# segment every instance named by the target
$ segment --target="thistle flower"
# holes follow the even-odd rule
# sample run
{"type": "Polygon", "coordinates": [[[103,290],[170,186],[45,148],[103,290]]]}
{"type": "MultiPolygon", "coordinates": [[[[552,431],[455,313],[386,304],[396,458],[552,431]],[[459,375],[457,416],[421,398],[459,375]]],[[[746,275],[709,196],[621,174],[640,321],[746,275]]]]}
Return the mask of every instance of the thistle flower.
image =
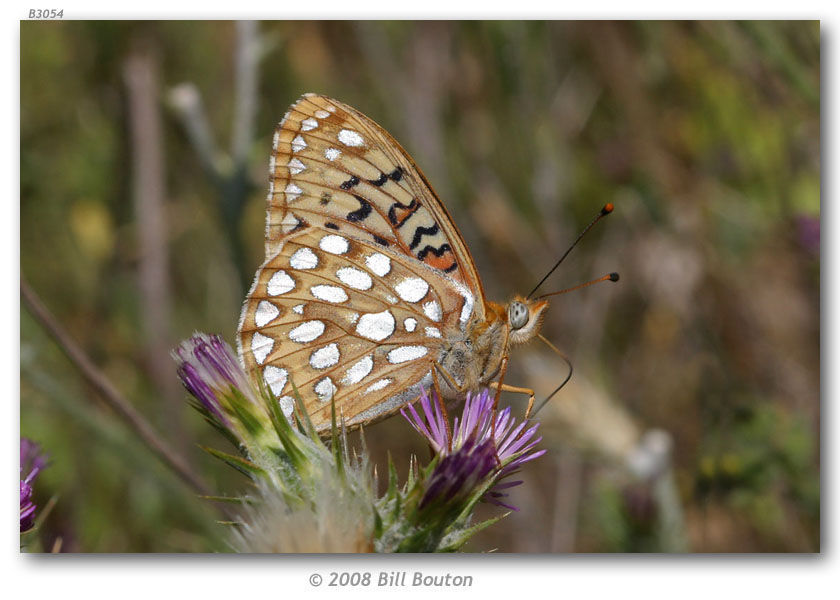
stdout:
{"type": "Polygon", "coordinates": [[[36,506],[32,498],[33,494],[33,483],[40,471],[46,466],[47,456],[41,452],[40,445],[26,438],[20,438],[20,445],[20,532],[23,533],[31,529],[34,525],[36,506]]]}
{"type": "Polygon", "coordinates": [[[198,400],[205,409],[227,427],[232,424],[225,414],[223,398],[235,389],[245,393],[251,389],[251,385],[235,358],[229,346],[217,335],[195,334],[171,353],[178,364],[178,375],[188,392],[198,400]]]}
{"type": "Polygon", "coordinates": [[[521,484],[521,481],[500,483],[501,480],[517,472],[522,465],[544,454],[545,450],[534,451],[534,447],[542,440],[535,436],[539,424],[528,427],[525,421],[517,425],[509,407],[495,413],[493,407],[494,401],[488,389],[480,393],[467,395],[461,418],[455,418],[451,432],[437,401],[423,391],[419,402],[423,417],[412,404],[400,412],[418,432],[425,437],[440,459],[431,476],[421,504],[421,509],[436,500],[442,501],[468,495],[489,478],[493,482],[480,498],[485,501],[514,510],[519,509],[501,501],[507,494],[501,491],[521,484]]]}

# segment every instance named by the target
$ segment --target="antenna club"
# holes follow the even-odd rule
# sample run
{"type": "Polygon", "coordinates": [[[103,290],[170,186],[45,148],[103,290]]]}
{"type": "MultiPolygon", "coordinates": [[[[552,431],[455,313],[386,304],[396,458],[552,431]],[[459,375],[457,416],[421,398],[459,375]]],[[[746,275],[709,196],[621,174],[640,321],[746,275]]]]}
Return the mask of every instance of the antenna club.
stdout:
{"type": "Polygon", "coordinates": [[[601,211],[601,215],[606,215],[610,213],[614,210],[614,206],[612,203],[608,203],[606,204],[605,204],[601,211]]]}
{"type": "Polygon", "coordinates": [[[613,273],[610,273],[609,278],[610,281],[615,282],[619,281],[619,273],[615,272],[611,272],[613,273]]]}

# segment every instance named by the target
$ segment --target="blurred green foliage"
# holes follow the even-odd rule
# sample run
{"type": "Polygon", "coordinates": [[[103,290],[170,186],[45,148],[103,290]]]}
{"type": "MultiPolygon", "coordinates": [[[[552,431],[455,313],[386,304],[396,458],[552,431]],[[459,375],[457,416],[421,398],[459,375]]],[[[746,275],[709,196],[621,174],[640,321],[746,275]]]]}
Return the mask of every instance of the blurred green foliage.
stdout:
{"type": "MultiPolygon", "coordinates": [[[[137,279],[148,250],[142,247],[133,195],[131,116],[124,76],[128,59],[139,52],[156,66],[163,130],[169,331],[170,347],[197,329],[234,337],[244,285],[261,261],[266,172],[273,128],[301,92],[316,91],[339,98],[380,122],[408,149],[433,183],[469,243],[491,300],[528,291],[605,201],[615,202],[615,214],[587,238],[543,291],[553,291],[612,270],[621,271],[621,282],[554,299],[543,333],[575,359],[575,379],[588,387],[570,386],[540,415],[549,456],[522,473],[527,483],[513,491],[522,510],[476,538],[473,549],[515,551],[655,551],[663,548],[655,533],[649,490],[629,480],[593,441],[604,424],[563,417],[563,404],[589,405],[594,389],[640,430],[658,426],[674,436],[673,468],[691,551],[819,551],[819,415],[820,30],[818,22],[284,22],[262,23],[255,135],[247,160],[243,204],[233,223],[220,204],[227,192],[208,174],[169,100],[172,87],[188,81],[198,88],[217,145],[226,150],[234,131],[236,26],[227,22],[21,22],[21,273],[106,375],[188,457],[195,470],[220,492],[238,493],[245,482],[196,449],[198,444],[220,445],[218,437],[170,391],[151,365],[148,317],[137,279]]],[[[222,550],[215,512],[164,469],[104,406],[28,313],[21,309],[21,433],[40,442],[54,457],[36,489],[40,504],[57,494],[57,503],[38,535],[47,550],[60,537],[65,551],[97,552],[222,550]]],[[[507,382],[549,392],[557,370],[537,346],[515,352],[507,382]]],[[[369,430],[374,456],[425,451],[398,417],[369,430]]],[[[220,153],[221,174],[236,167],[220,153]]]]}

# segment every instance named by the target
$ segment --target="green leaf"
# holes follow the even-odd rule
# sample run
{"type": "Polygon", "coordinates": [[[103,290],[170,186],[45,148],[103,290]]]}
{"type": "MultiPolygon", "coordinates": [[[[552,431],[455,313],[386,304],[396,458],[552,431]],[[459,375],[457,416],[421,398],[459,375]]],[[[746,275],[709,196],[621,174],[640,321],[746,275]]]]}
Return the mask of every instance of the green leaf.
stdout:
{"type": "Polygon", "coordinates": [[[252,411],[253,404],[238,390],[232,388],[230,393],[226,398],[237,419],[252,437],[258,437],[264,430],[263,422],[254,415],[252,411]]]}
{"type": "Polygon", "coordinates": [[[416,484],[417,476],[417,461],[416,456],[412,454],[409,458],[409,466],[406,484],[406,489],[410,489],[416,484]]]}
{"type": "Polygon", "coordinates": [[[388,455],[388,485],[386,493],[386,496],[390,498],[396,498],[398,495],[398,477],[396,468],[393,462],[393,458],[389,450],[388,455]]]}
{"type": "Polygon", "coordinates": [[[292,386],[293,390],[293,394],[296,400],[295,405],[296,410],[295,412],[302,427],[308,437],[314,440],[321,440],[310,418],[304,402],[297,387],[292,379],[290,377],[289,382],[292,386]]]}
{"type": "Polygon", "coordinates": [[[381,538],[384,531],[384,523],[381,516],[379,512],[375,506],[373,505],[372,510],[374,518],[374,524],[372,534],[372,538],[375,540],[381,538]]]}
{"type": "Polygon", "coordinates": [[[274,430],[277,435],[293,466],[302,466],[307,459],[305,455],[299,447],[295,438],[295,432],[283,413],[280,409],[279,404],[275,396],[271,390],[265,386],[261,386],[261,395],[269,413],[269,417],[272,423],[274,430]]]}
{"type": "Polygon", "coordinates": [[[199,446],[204,450],[249,477],[253,478],[266,476],[266,472],[261,468],[247,459],[229,454],[206,446],[199,446]]]}
{"type": "Polygon", "coordinates": [[[199,495],[198,498],[209,501],[214,502],[237,504],[252,504],[255,502],[252,500],[247,498],[239,497],[217,496],[213,495],[199,495]]]}
{"type": "Polygon", "coordinates": [[[492,525],[511,514],[511,510],[498,516],[482,521],[475,525],[466,529],[458,529],[447,533],[441,541],[439,548],[443,551],[457,551],[474,535],[492,525]]]}

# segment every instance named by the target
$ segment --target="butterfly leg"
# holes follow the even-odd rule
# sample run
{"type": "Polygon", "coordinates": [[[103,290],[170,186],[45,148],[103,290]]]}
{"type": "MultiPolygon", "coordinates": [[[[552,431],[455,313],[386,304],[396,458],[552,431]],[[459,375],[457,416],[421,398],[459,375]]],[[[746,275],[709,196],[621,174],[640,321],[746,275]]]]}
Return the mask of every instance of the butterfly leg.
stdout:
{"type": "MultiPolygon", "coordinates": [[[[506,372],[509,358],[507,354],[505,354],[501,361],[498,379],[498,382],[490,382],[488,385],[496,390],[493,406],[493,418],[491,421],[491,434],[494,440],[496,435],[496,415],[500,399],[501,391],[505,386],[503,382],[506,372]]],[[[496,456],[496,461],[500,466],[501,462],[498,456],[496,456]]]]}
{"type": "MultiPolygon", "coordinates": [[[[451,446],[452,434],[449,419],[448,412],[445,406],[437,375],[437,368],[433,368],[432,371],[433,380],[438,406],[443,416],[447,432],[447,437],[451,446]]],[[[435,361],[435,367],[440,367],[440,365],[435,361]]],[[[441,372],[448,376],[444,369],[441,372]]],[[[449,450],[451,450],[450,446],[449,450]]]]}
{"type": "Polygon", "coordinates": [[[508,357],[506,354],[502,359],[499,371],[498,382],[491,382],[487,385],[496,390],[493,407],[494,411],[497,410],[502,389],[504,386],[503,381],[506,373],[508,362],[508,357]]]}
{"type": "Polygon", "coordinates": [[[499,391],[497,392],[503,391],[515,393],[528,394],[528,405],[525,412],[525,418],[528,419],[535,403],[535,391],[529,388],[512,386],[507,384],[500,384],[496,382],[490,382],[488,386],[499,391]]]}

